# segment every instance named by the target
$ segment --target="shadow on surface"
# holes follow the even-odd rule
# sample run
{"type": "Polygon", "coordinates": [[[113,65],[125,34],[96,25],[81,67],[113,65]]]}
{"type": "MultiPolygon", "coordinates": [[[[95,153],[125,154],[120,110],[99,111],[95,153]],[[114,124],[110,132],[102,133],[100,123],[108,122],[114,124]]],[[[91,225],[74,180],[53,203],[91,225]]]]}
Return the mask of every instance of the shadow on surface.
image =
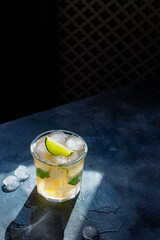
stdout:
{"type": "Polygon", "coordinates": [[[65,226],[66,226],[78,196],[74,199],[61,203],[53,203],[45,201],[37,192],[36,186],[25,203],[23,207],[15,219],[11,222],[6,231],[5,236],[5,240],[20,240],[24,239],[35,240],[51,240],[49,239],[56,240],[62,240],[64,235],[65,226]]]}

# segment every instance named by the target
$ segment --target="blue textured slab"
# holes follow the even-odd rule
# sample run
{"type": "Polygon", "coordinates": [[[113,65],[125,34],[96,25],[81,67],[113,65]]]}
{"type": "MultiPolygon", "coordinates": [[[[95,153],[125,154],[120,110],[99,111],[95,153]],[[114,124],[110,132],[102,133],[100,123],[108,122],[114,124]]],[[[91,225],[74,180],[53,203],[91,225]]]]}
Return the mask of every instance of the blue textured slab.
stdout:
{"type": "Polygon", "coordinates": [[[21,184],[21,185],[16,191],[9,193],[0,192],[0,240],[22,239],[27,240],[62,240],[80,240],[82,236],[82,227],[89,225],[93,225],[100,231],[101,239],[108,240],[139,240],[143,239],[148,240],[155,240],[160,239],[160,119],[160,91],[159,84],[153,82],[152,84],[129,86],[112,91],[110,94],[105,93],[42,112],[10,122],[2,124],[0,128],[0,183],[2,188],[4,178],[10,174],[12,174],[19,164],[23,164],[28,167],[31,174],[30,178],[21,184]],[[42,132],[52,129],[66,129],[77,133],[85,139],[88,145],[89,150],[86,158],[83,177],[82,191],[76,199],[60,204],[54,204],[48,203],[37,194],[35,184],[35,170],[29,148],[32,139],[42,132]]]}

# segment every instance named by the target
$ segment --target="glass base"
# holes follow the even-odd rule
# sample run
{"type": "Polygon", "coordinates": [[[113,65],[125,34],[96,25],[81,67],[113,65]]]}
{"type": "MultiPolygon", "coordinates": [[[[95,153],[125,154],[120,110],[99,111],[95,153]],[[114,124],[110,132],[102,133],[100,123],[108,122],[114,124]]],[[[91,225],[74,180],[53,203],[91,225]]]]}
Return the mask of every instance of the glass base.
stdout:
{"type": "Polygon", "coordinates": [[[62,198],[59,198],[51,196],[46,195],[37,188],[37,191],[39,194],[40,195],[48,201],[53,202],[62,202],[70,200],[76,197],[80,191],[80,185],[79,187],[74,194],[71,194],[62,198]]]}

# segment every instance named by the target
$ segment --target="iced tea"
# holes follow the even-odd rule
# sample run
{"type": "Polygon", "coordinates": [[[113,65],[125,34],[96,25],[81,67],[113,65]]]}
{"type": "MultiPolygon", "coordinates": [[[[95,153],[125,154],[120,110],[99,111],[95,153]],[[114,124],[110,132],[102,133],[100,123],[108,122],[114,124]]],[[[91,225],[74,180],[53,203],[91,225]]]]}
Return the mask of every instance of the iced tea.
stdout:
{"type": "Polygon", "coordinates": [[[75,197],[78,193],[80,191],[81,181],[83,171],[84,159],[87,153],[87,145],[81,137],[76,134],[69,131],[56,130],[54,131],[49,131],[41,134],[36,138],[35,138],[31,144],[31,152],[33,156],[36,169],[37,189],[38,193],[48,200],[57,201],[63,201],[71,199],[75,197]],[[58,143],[67,148],[73,152],[68,156],[54,155],[47,150],[46,143],[46,136],[54,140],[58,143]]]}

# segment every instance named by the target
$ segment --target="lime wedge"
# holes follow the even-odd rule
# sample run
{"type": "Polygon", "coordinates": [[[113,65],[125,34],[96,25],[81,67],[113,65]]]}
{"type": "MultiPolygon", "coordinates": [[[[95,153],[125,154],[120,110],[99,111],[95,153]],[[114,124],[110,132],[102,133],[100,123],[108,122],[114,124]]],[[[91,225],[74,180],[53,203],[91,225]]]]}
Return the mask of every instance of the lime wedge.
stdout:
{"type": "Polygon", "coordinates": [[[46,137],[45,141],[45,145],[48,151],[52,154],[58,156],[62,156],[67,157],[74,153],[73,151],[66,147],[56,141],[49,137],[46,137]]]}

